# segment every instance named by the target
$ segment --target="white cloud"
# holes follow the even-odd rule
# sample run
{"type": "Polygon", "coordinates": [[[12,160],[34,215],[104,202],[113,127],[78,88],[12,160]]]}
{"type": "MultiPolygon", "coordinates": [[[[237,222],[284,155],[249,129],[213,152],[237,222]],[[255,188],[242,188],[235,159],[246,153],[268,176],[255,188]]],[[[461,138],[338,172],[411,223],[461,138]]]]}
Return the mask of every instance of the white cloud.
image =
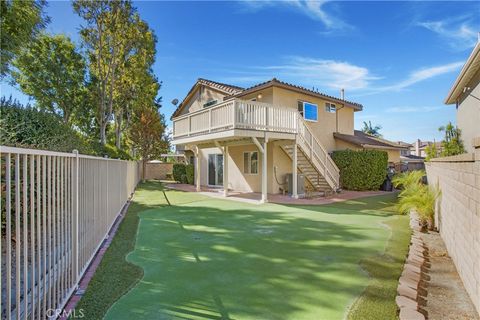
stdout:
{"type": "Polygon", "coordinates": [[[476,44],[478,37],[476,29],[478,29],[478,19],[475,28],[472,24],[473,18],[466,16],[451,18],[443,20],[418,22],[417,25],[427,29],[437,34],[446,41],[449,46],[457,50],[463,50],[471,48],[476,44]]]}
{"type": "Polygon", "coordinates": [[[355,65],[347,62],[331,60],[318,59],[303,57],[290,57],[286,64],[266,67],[264,69],[272,71],[280,77],[285,77],[297,82],[333,89],[337,89],[344,88],[348,90],[357,90],[367,88],[372,80],[379,78],[372,76],[367,68],[355,65]]]}
{"type": "Polygon", "coordinates": [[[399,90],[409,87],[414,84],[443,74],[452,72],[458,70],[463,64],[463,62],[456,62],[448,64],[426,68],[422,68],[413,72],[404,80],[392,85],[379,88],[381,90],[379,91],[399,90]]]}
{"type": "Polygon", "coordinates": [[[328,1],[322,0],[323,1],[301,0],[285,0],[281,1],[277,0],[266,0],[262,1],[254,0],[249,0],[245,1],[241,1],[241,3],[254,10],[259,10],[267,7],[278,6],[285,6],[291,8],[293,8],[315,20],[322,22],[326,29],[330,30],[337,30],[352,29],[353,27],[340,19],[327,12],[324,7],[328,1]]]}
{"type": "Polygon", "coordinates": [[[411,106],[400,106],[398,107],[394,107],[386,109],[386,112],[395,113],[423,113],[438,110],[439,110],[446,107],[444,106],[421,106],[417,107],[411,106]]]}
{"type": "Polygon", "coordinates": [[[391,91],[400,91],[423,81],[448,73],[458,70],[463,64],[463,62],[456,62],[437,66],[421,68],[413,71],[404,79],[392,84],[380,85],[378,80],[383,78],[373,74],[368,68],[350,63],[351,62],[296,56],[284,58],[285,62],[277,65],[265,66],[254,66],[234,71],[230,69],[230,74],[220,79],[222,82],[242,84],[248,86],[274,78],[311,88],[313,86],[321,91],[345,89],[348,92],[352,92],[352,97],[358,97],[391,91]]]}
{"type": "Polygon", "coordinates": [[[463,62],[455,62],[448,64],[430,67],[426,67],[418,69],[410,73],[408,77],[403,80],[397,82],[389,85],[381,86],[370,86],[366,88],[360,93],[354,95],[354,97],[360,97],[365,96],[391,91],[400,91],[418,83],[447,73],[453,72],[459,69],[463,66],[463,62]]]}

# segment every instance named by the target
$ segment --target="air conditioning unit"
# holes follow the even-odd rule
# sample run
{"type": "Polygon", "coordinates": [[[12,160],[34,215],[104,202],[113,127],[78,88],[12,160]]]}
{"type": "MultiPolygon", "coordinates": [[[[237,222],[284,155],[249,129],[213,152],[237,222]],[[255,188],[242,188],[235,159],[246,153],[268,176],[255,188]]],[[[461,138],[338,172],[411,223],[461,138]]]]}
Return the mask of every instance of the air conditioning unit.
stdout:
{"type": "MultiPolygon", "coordinates": [[[[305,193],[305,175],[303,174],[297,174],[297,194],[300,195],[304,195],[305,193]]],[[[293,187],[293,173],[292,175],[291,173],[286,175],[287,184],[288,188],[288,194],[291,195],[292,195],[293,187]]]]}

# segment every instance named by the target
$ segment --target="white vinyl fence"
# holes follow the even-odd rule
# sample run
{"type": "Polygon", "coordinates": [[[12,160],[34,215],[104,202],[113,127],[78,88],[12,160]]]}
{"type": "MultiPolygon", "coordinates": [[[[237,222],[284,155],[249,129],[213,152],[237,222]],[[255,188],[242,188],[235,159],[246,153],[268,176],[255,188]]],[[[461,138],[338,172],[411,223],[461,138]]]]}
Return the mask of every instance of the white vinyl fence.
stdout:
{"type": "Polygon", "coordinates": [[[1,174],[1,198],[0,209],[2,217],[0,250],[1,254],[1,292],[0,319],[44,319],[52,317],[62,309],[78,284],[81,277],[124,206],[133,193],[141,175],[141,166],[136,162],[93,157],[84,155],[7,147],[0,146],[1,174]]]}

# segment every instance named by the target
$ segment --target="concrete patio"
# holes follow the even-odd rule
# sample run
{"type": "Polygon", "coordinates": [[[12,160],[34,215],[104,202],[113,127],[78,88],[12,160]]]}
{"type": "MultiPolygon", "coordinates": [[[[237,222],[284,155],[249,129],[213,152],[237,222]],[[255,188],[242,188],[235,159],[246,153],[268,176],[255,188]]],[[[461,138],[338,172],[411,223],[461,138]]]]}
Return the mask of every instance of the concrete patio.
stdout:
{"type": "MultiPolygon", "coordinates": [[[[392,192],[380,191],[353,191],[345,190],[340,193],[325,197],[321,196],[317,196],[306,198],[301,198],[295,199],[288,195],[276,194],[268,194],[268,202],[272,203],[283,204],[308,205],[318,205],[334,203],[378,195],[388,194],[392,192]]],[[[202,186],[200,193],[211,197],[256,204],[261,204],[261,193],[257,192],[247,192],[229,191],[227,198],[223,194],[223,188],[214,188],[202,186]]],[[[188,192],[197,192],[195,185],[172,183],[167,183],[165,188],[188,192]]]]}

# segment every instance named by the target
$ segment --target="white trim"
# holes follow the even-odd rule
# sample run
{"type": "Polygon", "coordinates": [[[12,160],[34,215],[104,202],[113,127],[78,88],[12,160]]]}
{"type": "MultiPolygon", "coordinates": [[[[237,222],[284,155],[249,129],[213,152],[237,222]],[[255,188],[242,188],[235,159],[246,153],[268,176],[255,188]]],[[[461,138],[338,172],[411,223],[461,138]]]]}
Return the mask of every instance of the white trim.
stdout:
{"type": "Polygon", "coordinates": [[[319,120],[319,111],[318,104],[316,103],[311,102],[303,100],[297,100],[297,110],[298,108],[298,102],[302,103],[302,112],[300,113],[302,117],[305,121],[312,122],[318,122],[319,120]],[[309,119],[305,118],[305,103],[316,106],[316,119],[309,119]]]}
{"type": "Polygon", "coordinates": [[[444,101],[446,105],[455,103],[458,98],[462,93],[462,86],[466,85],[469,80],[473,77],[473,73],[480,68],[480,41],[478,41],[471,54],[467,60],[451,88],[447,96],[444,101]],[[465,78],[470,74],[471,74],[469,79],[465,78]]]}

